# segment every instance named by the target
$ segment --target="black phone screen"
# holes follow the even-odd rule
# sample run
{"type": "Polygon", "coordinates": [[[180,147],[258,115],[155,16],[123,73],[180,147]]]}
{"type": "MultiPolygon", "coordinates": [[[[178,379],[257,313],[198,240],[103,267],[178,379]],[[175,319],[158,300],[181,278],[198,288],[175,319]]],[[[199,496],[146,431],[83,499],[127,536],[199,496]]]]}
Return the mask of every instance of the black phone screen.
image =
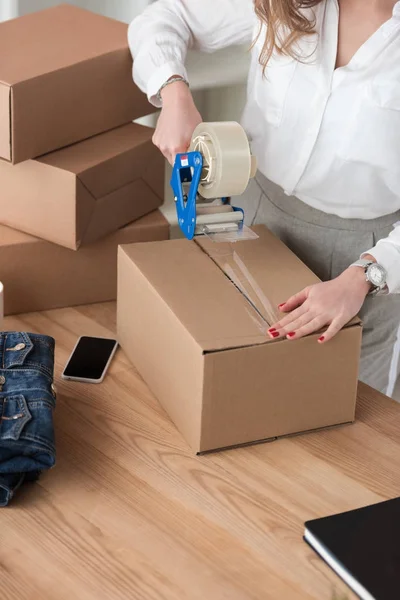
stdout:
{"type": "Polygon", "coordinates": [[[64,376],[68,377],[97,380],[101,378],[113,351],[117,343],[116,340],[111,339],[88,337],[82,336],[79,341],[64,371],[64,376]]]}

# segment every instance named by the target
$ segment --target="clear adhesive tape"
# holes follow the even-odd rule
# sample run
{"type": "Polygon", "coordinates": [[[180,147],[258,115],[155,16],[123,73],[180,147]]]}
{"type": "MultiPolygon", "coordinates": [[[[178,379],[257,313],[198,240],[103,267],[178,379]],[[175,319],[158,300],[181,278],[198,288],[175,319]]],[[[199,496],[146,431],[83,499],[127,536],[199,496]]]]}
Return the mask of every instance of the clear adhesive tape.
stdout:
{"type": "Polygon", "coordinates": [[[229,205],[210,206],[206,206],[197,204],[197,208],[196,211],[197,215],[210,214],[232,213],[233,212],[233,208],[229,205]]]}
{"type": "Polygon", "coordinates": [[[202,152],[204,163],[202,178],[198,190],[200,195],[206,199],[228,197],[242,194],[248,186],[250,178],[254,176],[256,171],[256,160],[252,157],[247,136],[241,125],[235,122],[219,122],[215,123],[200,123],[193,134],[190,150],[202,152]]]}

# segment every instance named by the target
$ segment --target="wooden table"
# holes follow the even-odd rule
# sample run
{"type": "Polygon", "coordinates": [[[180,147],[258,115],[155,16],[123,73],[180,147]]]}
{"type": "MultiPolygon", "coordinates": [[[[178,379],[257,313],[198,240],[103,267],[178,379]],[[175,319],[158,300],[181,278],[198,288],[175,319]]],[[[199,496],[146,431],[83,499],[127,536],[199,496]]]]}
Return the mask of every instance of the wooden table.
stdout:
{"type": "Polygon", "coordinates": [[[57,339],[58,404],[55,416],[58,453],[57,467],[43,476],[39,483],[23,488],[9,508],[0,510],[0,595],[2,600],[268,600],[355,598],[303,541],[303,521],[400,495],[400,405],[362,385],[359,389],[358,423],[328,431],[284,439],[272,443],[196,458],[120,350],[104,383],[98,386],[59,381],[59,375],[78,335],[112,335],[115,328],[115,308],[113,304],[76,308],[6,319],[5,328],[44,332],[57,339]]]}

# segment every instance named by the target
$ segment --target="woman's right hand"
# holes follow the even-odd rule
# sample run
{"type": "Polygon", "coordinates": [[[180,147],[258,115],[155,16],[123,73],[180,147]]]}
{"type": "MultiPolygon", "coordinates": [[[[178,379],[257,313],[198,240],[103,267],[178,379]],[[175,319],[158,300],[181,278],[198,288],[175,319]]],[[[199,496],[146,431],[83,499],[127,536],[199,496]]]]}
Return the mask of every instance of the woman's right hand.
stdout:
{"type": "Polygon", "coordinates": [[[153,142],[172,165],[174,164],[176,154],[186,152],[190,145],[193,133],[198,124],[202,122],[202,118],[196,107],[191,93],[186,83],[180,81],[172,83],[164,88],[161,93],[163,104],[161,112],[153,138],[153,142]]]}

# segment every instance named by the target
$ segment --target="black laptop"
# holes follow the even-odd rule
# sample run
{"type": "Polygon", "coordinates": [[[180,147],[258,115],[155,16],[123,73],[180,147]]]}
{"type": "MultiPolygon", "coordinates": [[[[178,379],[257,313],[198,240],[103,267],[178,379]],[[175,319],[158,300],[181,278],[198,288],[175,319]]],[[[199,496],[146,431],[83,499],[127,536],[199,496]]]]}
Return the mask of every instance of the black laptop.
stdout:
{"type": "Polygon", "coordinates": [[[306,522],[304,539],[348,585],[362,600],[400,600],[400,498],[391,500],[341,514],[306,522]]]}

